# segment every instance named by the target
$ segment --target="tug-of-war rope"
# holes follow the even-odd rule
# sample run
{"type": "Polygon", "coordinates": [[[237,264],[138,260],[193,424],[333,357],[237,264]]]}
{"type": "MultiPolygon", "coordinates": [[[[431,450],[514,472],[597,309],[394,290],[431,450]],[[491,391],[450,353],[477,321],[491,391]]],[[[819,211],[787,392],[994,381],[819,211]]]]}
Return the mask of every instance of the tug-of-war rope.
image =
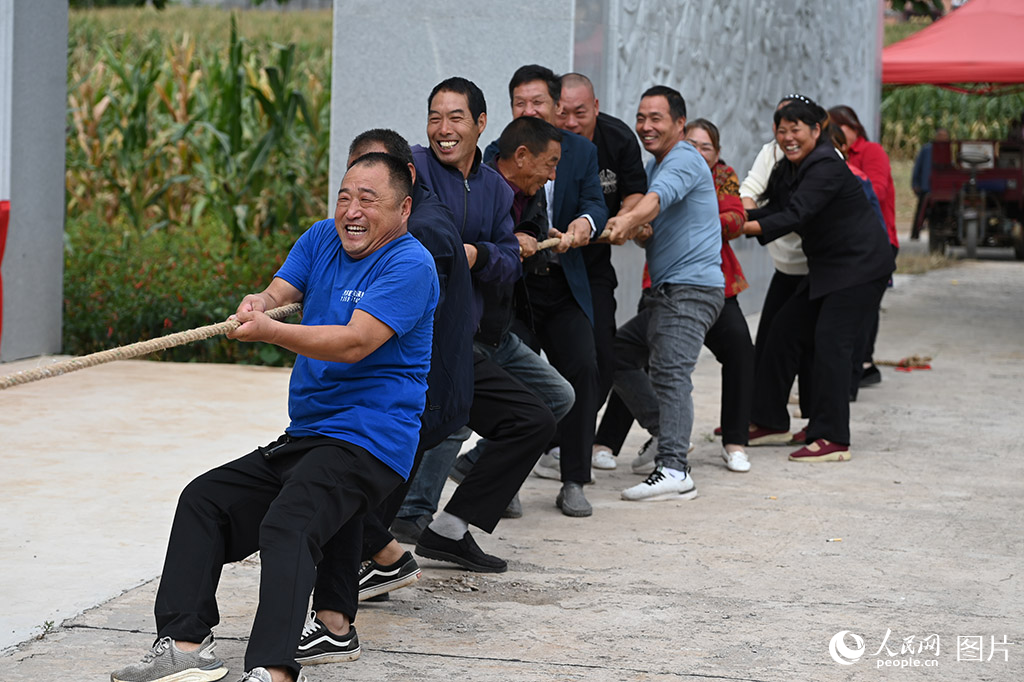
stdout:
{"type": "MultiPolygon", "coordinates": [[[[161,337],[61,361],[53,364],[0,377],[0,390],[27,383],[114,361],[134,358],[227,333],[239,327],[240,323],[233,318],[222,322],[193,329],[174,333],[161,337]]],[[[266,311],[267,316],[279,321],[301,311],[301,304],[295,303],[266,311]]]]}

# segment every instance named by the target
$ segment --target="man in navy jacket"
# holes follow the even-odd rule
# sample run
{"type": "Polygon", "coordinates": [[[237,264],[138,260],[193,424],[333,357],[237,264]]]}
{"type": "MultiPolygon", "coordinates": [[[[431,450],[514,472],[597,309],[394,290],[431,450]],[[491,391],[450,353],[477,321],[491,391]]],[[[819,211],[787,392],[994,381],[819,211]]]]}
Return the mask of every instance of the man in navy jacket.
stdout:
{"type": "MultiPolygon", "coordinates": [[[[530,269],[526,282],[532,313],[533,330],[520,330],[525,337],[532,331],[537,345],[543,349],[551,362],[573,387],[576,397],[573,407],[559,423],[558,447],[542,458],[535,472],[542,477],[560,479],[564,485],[555,502],[565,515],[579,517],[590,516],[593,510],[583,494],[582,485],[591,480],[591,461],[599,388],[599,376],[593,330],[593,307],[586,267],[580,248],[603,231],[608,214],[599,178],[597,148],[589,140],[568,131],[563,135],[555,180],[545,186],[551,227],[570,236],[572,249],[552,257],[545,253],[546,264],[530,269]]],[[[539,65],[525,65],[516,71],[508,85],[513,118],[531,115],[554,125],[561,87],[560,79],[551,70],[539,65]]],[[[497,145],[493,143],[487,148],[485,159],[490,160],[498,153],[497,145]]]]}

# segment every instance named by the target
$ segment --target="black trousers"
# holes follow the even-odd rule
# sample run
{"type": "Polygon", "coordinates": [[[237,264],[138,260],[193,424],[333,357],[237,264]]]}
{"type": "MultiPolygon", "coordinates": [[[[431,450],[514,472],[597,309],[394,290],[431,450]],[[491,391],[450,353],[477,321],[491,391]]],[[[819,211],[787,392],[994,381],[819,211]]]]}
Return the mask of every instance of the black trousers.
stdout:
{"type": "MultiPolygon", "coordinates": [[[[877,309],[864,330],[864,334],[855,350],[852,367],[851,386],[851,397],[855,398],[858,392],[859,382],[862,376],[864,363],[873,363],[874,350],[880,325],[880,316],[881,310],[879,304],[879,309],[877,309]]],[[[894,260],[898,254],[899,247],[892,246],[894,260]]]]}
{"type": "Polygon", "coordinates": [[[561,268],[554,265],[548,275],[529,274],[526,278],[537,341],[553,367],[573,386],[576,398],[572,408],[558,424],[557,440],[560,446],[561,481],[585,483],[591,481],[591,460],[599,398],[599,374],[593,325],[574,298],[561,268]]]}
{"type": "Polygon", "coordinates": [[[889,278],[880,279],[839,290],[812,301],[809,297],[809,286],[804,282],[777,312],[762,349],[761,363],[756,368],[752,421],[762,427],[777,430],[788,430],[790,420],[787,405],[790,386],[800,366],[801,357],[809,349],[813,349],[813,392],[807,430],[807,443],[822,438],[844,445],[850,445],[849,414],[850,368],[855,348],[871,315],[877,308],[889,278]]]}
{"type": "Polygon", "coordinates": [[[328,437],[292,438],[268,460],[262,448],[203,474],[187,485],[179,498],[155,605],[155,614],[158,636],[200,643],[220,620],[215,594],[224,563],[238,561],[259,550],[261,557],[259,600],[245,656],[245,668],[283,666],[297,674],[299,667],[294,658],[305,619],[309,595],[313,588],[322,546],[344,527],[359,532],[361,514],[374,507],[401,481],[401,476],[361,447],[328,437]]]}
{"type": "MultiPolygon", "coordinates": [[[[806,279],[806,275],[789,275],[776,270],[769,285],[763,304],[755,339],[754,354],[755,377],[760,366],[770,327],[779,311],[786,302],[806,279]]],[[[807,418],[811,413],[813,362],[813,349],[806,349],[805,354],[800,358],[797,376],[801,415],[807,418]]],[[[786,390],[792,389],[792,379],[786,390]]],[[[766,427],[768,426],[755,421],[758,426],[766,427]]]]}
{"type": "Polygon", "coordinates": [[[616,331],[616,309],[615,288],[607,278],[592,278],[590,282],[594,319],[594,335],[598,372],[597,409],[601,406],[610,393],[614,379],[615,363],[614,343],[616,331]]]}
{"type": "MultiPolygon", "coordinates": [[[[754,375],[754,348],[746,321],[736,297],[726,298],[719,317],[706,334],[704,344],[715,356],[721,365],[722,387],[720,415],[724,443],[747,445],[754,375]]],[[[595,442],[609,447],[616,455],[620,451],[633,421],[633,416],[623,401],[613,392],[610,398],[595,438],[595,442]]]]}
{"type": "MultiPolygon", "coordinates": [[[[556,432],[556,423],[550,409],[528,388],[483,354],[474,351],[474,393],[468,426],[478,434],[493,441],[494,447],[479,459],[456,490],[444,510],[489,533],[493,531],[506,508],[532,470],[544,448],[556,432]]],[[[364,559],[374,555],[394,538],[387,529],[401,505],[408,487],[407,481],[382,505],[367,515],[355,534],[336,536],[325,550],[325,557],[320,567],[313,602],[314,610],[337,610],[354,621],[358,605],[358,559],[353,564],[351,557],[358,556],[361,548],[364,559]]],[[[413,479],[423,452],[434,447],[438,443],[421,443],[409,481],[413,479]]]]}
{"type": "Polygon", "coordinates": [[[714,355],[721,365],[722,391],[721,395],[720,422],[722,429],[722,444],[747,445],[754,377],[754,348],[747,323],[736,296],[726,299],[719,317],[706,334],[704,344],[714,355]]]}

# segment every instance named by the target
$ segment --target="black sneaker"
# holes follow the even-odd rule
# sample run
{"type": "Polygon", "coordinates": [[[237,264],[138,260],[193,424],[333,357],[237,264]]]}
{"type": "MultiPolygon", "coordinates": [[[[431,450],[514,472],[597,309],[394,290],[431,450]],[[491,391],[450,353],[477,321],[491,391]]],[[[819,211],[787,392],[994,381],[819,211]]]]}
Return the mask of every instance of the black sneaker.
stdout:
{"type": "Polygon", "coordinates": [[[457,541],[446,538],[437,534],[429,528],[424,529],[416,546],[415,551],[417,555],[427,558],[454,563],[472,571],[488,573],[500,573],[507,571],[507,562],[501,558],[483,553],[468,530],[462,539],[457,541]]]}
{"type": "Polygon", "coordinates": [[[419,578],[421,571],[416,561],[409,552],[405,552],[396,563],[385,566],[379,564],[371,559],[363,564],[359,572],[359,601],[363,601],[411,584],[419,578]]]}
{"type": "Polygon", "coordinates": [[[349,632],[344,635],[337,635],[331,632],[316,616],[315,612],[311,612],[303,629],[299,644],[296,651],[295,660],[305,665],[353,661],[359,658],[361,651],[357,634],[354,626],[350,626],[349,632]]]}

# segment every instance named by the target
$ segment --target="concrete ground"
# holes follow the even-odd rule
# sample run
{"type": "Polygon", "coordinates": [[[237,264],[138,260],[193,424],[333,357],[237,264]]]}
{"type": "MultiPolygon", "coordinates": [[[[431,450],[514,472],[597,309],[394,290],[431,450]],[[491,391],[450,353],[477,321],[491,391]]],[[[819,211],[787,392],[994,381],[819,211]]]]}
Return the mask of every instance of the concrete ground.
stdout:
{"type": "MultiPolygon", "coordinates": [[[[645,436],[635,426],[615,473],[600,472],[587,493],[596,511],[591,519],[564,518],[553,505],[558,483],[531,477],[523,488],[524,518],[502,522],[493,536],[476,533],[483,547],[510,560],[508,574],[480,576],[422,559],[423,578],[385,603],[363,605],[357,623],[364,652],[357,662],[306,668],[312,682],[343,680],[908,680],[1024,680],[1022,485],[1024,470],[1024,265],[993,252],[981,260],[899,279],[887,296],[876,358],[894,361],[910,355],[932,355],[932,370],[903,373],[884,366],[882,385],[864,390],[852,408],[853,460],[834,464],[790,463],[786,446],[753,448],[749,474],[727,472],[710,435],[718,416],[719,368],[705,353],[696,372],[693,475],[701,495],[691,502],[626,503],[619,490],[638,481],[627,465],[645,436]]],[[[140,657],[153,641],[152,602],[176,494],[190,477],[276,435],[285,425],[286,372],[272,369],[137,362],[108,365],[0,392],[0,505],[4,522],[0,530],[0,644],[3,681],[105,679],[110,670],[140,657]]],[[[256,599],[258,558],[226,568],[219,595],[223,620],[216,630],[221,654],[237,679],[256,599]]]]}

